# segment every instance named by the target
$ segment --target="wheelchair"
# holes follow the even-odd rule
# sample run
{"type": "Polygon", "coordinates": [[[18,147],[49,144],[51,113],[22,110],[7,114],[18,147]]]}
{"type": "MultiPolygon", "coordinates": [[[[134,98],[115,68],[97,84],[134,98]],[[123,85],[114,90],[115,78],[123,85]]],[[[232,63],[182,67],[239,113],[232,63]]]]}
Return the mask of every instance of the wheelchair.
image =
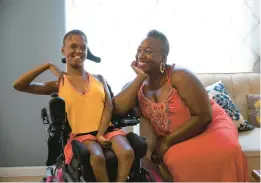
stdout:
{"type": "MultiPolygon", "coordinates": [[[[42,108],[41,116],[43,123],[49,125],[47,129],[49,135],[47,143],[48,145],[48,157],[46,163],[47,167],[55,166],[55,171],[51,170],[51,180],[46,177],[43,178],[42,182],[56,182],[55,177],[54,179],[57,169],[61,172],[62,181],[67,182],[96,182],[96,181],[90,162],[90,154],[83,144],[76,140],[72,141],[73,157],[70,164],[65,164],[64,147],[68,140],[71,129],[66,117],[65,106],[65,102],[57,93],[53,93],[49,102],[49,116],[46,108],[42,108]]],[[[145,139],[132,132],[128,132],[127,138],[134,151],[135,158],[128,177],[126,181],[129,182],[156,182],[155,176],[148,170],[141,166],[141,160],[145,155],[147,151],[147,144],[145,139]]],[[[117,159],[112,150],[104,149],[104,153],[106,161],[107,170],[110,181],[115,181],[117,174],[117,159]]],[[[128,126],[133,126],[138,124],[139,120],[133,116],[129,115],[123,116],[112,116],[112,122],[115,128],[120,128],[128,126]]],[[[108,86],[112,96],[113,96],[110,86],[108,86]]]]}

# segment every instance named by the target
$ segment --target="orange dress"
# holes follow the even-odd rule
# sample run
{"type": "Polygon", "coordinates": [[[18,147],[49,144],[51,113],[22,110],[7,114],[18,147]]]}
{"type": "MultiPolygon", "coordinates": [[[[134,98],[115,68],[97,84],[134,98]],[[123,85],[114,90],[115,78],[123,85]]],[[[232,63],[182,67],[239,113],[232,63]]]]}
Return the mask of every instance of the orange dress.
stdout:
{"type": "MultiPolygon", "coordinates": [[[[172,175],[175,182],[242,182],[249,181],[248,174],[247,163],[238,141],[238,132],[232,120],[220,106],[213,100],[211,100],[212,110],[212,121],[204,132],[197,136],[172,146],[165,154],[163,158],[163,162],[167,166],[169,171],[172,175]]],[[[170,90],[168,96],[164,102],[160,103],[155,103],[149,100],[143,93],[143,84],[138,93],[139,105],[143,116],[150,121],[157,136],[161,135],[165,136],[179,128],[192,117],[188,108],[182,100],[175,88],[172,87],[170,80],[171,71],[168,76],[168,81],[170,90]]]]}
{"type": "MultiPolygon", "coordinates": [[[[72,131],[70,137],[64,149],[65,159],[65,163],[69,164],[73,156],[72,148],[71,144],[72,140],[77,140],[81,142],[88,140],[92,140],[96,141],[96,137],[94,136],[92,132],[98,131],[102,117],[104,108],[105,98],[105,94],[103,84],[100,82],[90,74],[88,74],[89,82],[88,88],[85,94],[81,93],[75,89],[66,76],[64,76],[64,84],[61,81],[58,94],[65,100],[65,104],[68,122],[69,122],[72,131]],[[79,134],[85,134],[87,135],[82,135],[75,137],[79,134]]],[[[113,137],[119,135],[126,135],[124,131],[115,128],[107,133],[103,136],[109,140],[113,137]]],[[[113,126],[111,122],[110,126],[113,126]]]]}

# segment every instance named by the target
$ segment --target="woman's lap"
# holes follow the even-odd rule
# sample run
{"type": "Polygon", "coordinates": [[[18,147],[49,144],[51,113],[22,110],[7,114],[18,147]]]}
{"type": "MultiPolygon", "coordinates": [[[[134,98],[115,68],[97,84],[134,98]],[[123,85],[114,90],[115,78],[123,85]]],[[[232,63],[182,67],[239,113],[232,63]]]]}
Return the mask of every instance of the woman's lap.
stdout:
{"type": "MultiPolygon", "coordinates": [[[[172,174],[175,181],[175,178],[181,181],[221,181],[223,180],[228,181],[232,181],[238,178],[237,172],[241,172],[243,176],[246,169],[245,168],[245,158],[238,141],[236,132],[234,134],[234,128],[226,128],[218,128],[204,132],[200,135],[183,142],[175,145],[170,148],[164,156],[164,163],[172,174]],[[230,168],[233,169],[232,172],[228,169],[230,168]]],[[[235,181],[245,181],[241,179],[235,181]]]]}

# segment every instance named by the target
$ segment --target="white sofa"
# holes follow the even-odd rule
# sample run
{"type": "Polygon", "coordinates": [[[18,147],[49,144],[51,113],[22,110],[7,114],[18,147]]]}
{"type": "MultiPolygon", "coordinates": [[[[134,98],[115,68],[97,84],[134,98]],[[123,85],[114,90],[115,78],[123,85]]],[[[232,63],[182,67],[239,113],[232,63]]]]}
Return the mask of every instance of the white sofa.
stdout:
{"type": "MultiPolygon", "coordinates": [[[[208,73],[204,74],[197,74],[197,76],[203,84],[204,86],[208,86],[220,80],[222,80],[224,84],[226,89],[238,108],[245,119],[248,119],[248,115],[246,95],[248,93],[256,94],[260,94],[260,73],[233,73],[215,74],[211,74],[208,73]]],[[[249,175],[251,180],[253,180],[251,174],[252,170],[256,169],[260,169],[260,128],[255,128],[254,130],[242,132],[239,133],[239,141],[241,145],[242,149],[246,156],[248,163],[249,175]]],[[[148,152],[147,156],[143,160],[143,165],[148,168],[153,168],[153,165],[149,162],[148,158],[153,149],[151,146],[155,140],[154,134],[152,133],[152,129],[150,125],[145,121],[143,119],[140,125],[140,135],[146,137],[149,146],[148,148],[148,152]]]]}

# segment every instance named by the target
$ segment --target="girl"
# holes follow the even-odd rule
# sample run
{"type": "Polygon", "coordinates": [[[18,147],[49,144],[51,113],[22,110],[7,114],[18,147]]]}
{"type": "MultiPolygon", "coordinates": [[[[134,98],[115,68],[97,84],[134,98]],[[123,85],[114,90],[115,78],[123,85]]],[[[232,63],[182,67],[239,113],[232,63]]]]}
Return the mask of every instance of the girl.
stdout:
{"type": "Polygon", "coordinates": [[[97,182],[108,182],[109,180],[106,168],[106,163],[102,148],[112,148],[118,159],[118,172],[116,180],[120,182],[126,181],[128,175],[134,158],[133,150],[127,140],[126,135],[122,130],[116,129],[113,126],[110,122],[112,114],[112,104],[111,97],[104,78],[100,75],[96,76],[92,75],[85,71],[84,64],[88,54],[87,37],[81,30],[73,30],[64,35],[63,44],[61,51],[65,58],[62,62],[66,62],[67,72],[63,72],[52,63],[47,63],[27,72],[18,78],[14,83],[14,88],[19,91],[24,92],[41,95],[49,95],[54,92],[57,92],[65,100],[67,116],[72,132],[64,150],[65,156],[65,163],[69,164],[72,157],[72,153],[71,140],[77,140],[83,143],[90,152],[90,161],[97,182]],[[34,83],[33,80],[46,70],[49,70],[57,76],[58,80],[39,83],[34,83]]]}

